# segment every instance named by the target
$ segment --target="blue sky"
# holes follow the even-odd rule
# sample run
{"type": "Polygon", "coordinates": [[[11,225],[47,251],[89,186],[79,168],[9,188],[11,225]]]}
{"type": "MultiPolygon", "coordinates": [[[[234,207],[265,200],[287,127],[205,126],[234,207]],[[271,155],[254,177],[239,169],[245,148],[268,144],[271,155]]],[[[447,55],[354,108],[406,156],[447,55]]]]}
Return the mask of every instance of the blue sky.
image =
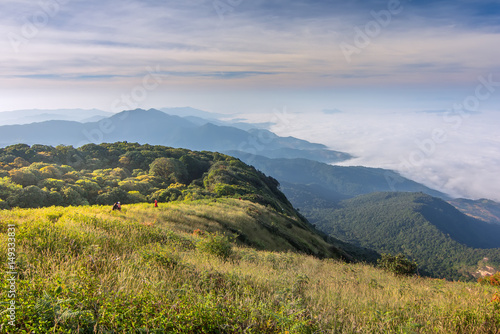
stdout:
{"type": "Polygon", "coordinates": [[[68,0],[4,0],[0,5],[0,61],[0,111],[27,108],[79,107],[112,110],[118,105],[113,101],[136,88],[136,105],[144,107],[188,105],[213,111],[262,111],[281,105],[301,105],[300,111],[306,111],[308,103],[315,109],[347,109],[380,110],[389,108],[416,109],[439,109],[462,97],[476,85],[478,76],[491,74],[500,82],[500,1],[425,1],[391,0],[387,1],[255,0],[130,0],[126,1],[68,0]],[[147,68],[157,69],[157,86],[144,92],[140,87],[148,74],[147,68]],[[390,96],[402,96],[405,103],[394,103],[390,96]],[[362,106],[359,102],[360,96],[371,103],[362,106]]]}

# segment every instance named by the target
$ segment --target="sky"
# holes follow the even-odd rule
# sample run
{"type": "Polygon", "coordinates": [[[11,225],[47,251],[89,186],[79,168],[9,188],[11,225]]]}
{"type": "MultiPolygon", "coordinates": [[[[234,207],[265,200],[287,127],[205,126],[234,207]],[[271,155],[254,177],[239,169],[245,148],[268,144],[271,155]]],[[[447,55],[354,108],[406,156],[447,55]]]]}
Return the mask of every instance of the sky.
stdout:
{"type": "Polygon", "coordinates": [[[276,124],[276,131],[284,135],[297,135],[363,156],[350,162],[376,166],[393,166],[402,172],[462,195],[500,197],[493,191],[481,191],[483,184],[500,184],[483,180],[484,175],[493,175],[499,167],[498,138],[494,125],[499,124],[500,90],[500,1],[470,0],[437,1],[397,0],[370,1],[352,0],[335,1],[315,0],[63,0],[1,0],[0,9],[0,111],[36,108],[95,108],[115,112],[126,109],[189,106],[209,111],[231,114],[238,113],[257,120],[279,119],[283,110],[297,119],[296,123],[276,124]],[[448,138],[419,164],[404,164],[420,141],[433,140],[432,130],[444,128],[448,138]],[[493,159],[479,180],[471,180],[469,170],[487,156],[493,159]],[[462,166],[458,158],[466,154],[468,163],[462,166]],[[469,174],[469,181],[457,176],[458,172],[469,174]],[[447,173],[455,175],[456,179],[442,180],[447,173]]]}

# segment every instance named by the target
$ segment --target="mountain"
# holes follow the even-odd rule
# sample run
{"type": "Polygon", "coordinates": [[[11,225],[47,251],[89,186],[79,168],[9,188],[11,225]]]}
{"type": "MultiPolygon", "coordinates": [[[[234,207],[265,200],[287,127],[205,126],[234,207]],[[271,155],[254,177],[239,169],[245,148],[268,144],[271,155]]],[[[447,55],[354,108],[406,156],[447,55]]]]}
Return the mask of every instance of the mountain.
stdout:
{"type": "MultiPolygon", "coordinates": [[[[259,226],[273,235],[277,244],[287,243],[292,249],[321,257],[341,257],[347,260],[355,260],[357,255],[373,256],[372,252],[349,246],[356,256],[352,256],[342,249],[344,244],[319,232],[298,213],[278,187],[278,182],[235,158],[214,152],[200,152],[159,146],[132,144],[120,142],[112,144],[89,144],[77,149],[70,146],[52,146],[18,144],[0,150],[0,209],[19,207],[24,208],[35,208],[49,206],[111,205],[119,201],[124,204],[158,201],[162,203],[175,201],[210,200],[216,202],[222,198],[234,198],[241,201],[248,201],[262,206],[275,213],[270,214],[254,207],[247,210],[247,214],[254,217],[259,226]]],[[[256,247],[264,241],[252,236],[255,231],[253,226],[234,223],[222,225],[232,233],[236,233],[240,240],[256,247]]],[[[269,241],[265,249],[274,249],[269,241]]]]}
{"type": "Polygon", "coordinates": [[[299,158],[295,159],[273,159],[241,152],[231,152],[231,155],[237,157],[243,161],[254,166],[268,175],[271,175],[286,186],[286,191],[291,190],[296,185],[304,190],[304,186],[313,187],[324,195],[328,193],[327,197],[340,199],[374,192],[389,191],[414,192],[423,192],[436,197],[448,198],[447,195],[405,178],[393,171],[379,168],[359,167],[347,167],[330,165],[322,162],[299,158]]]}
{"type": "Polygon", "coordinates": [[[32,144],[41,143],[48,145],[57,145],[61,144],[61,138],[72,138],[71,141],[76,140],[85,141],[84,133],[85,125],[81,123],[70,121],[46,121],[46,122],[26,124],[27,125],[12,125],[0,126],[0,147],[17,144],[18,143],[28,143],[32,144]]]}
{"type": "Polygon", "coordinates": [[[60,109],[52,110],[30,109],[28,110],[21,110],[0,112],[0,125],[16,125],[56,120],[73,121],[85,123],[88,122],[96,122],[104,118],[112,116],[112,113],[111,113],[96,109],[60,109]]]}
{"type": "Polygon", "coordinates": [[[255,129],[247,131],[231,126],[213,124],[203,119],[170,115],[156,109],[145,110],[137,109],[122,112],[96,122],[83,123],[68,121],[50,121],[21,125],[14,125],[0,126],[0,146],[5,146],[23,143],[30,145],[37,144],[51,145],[56,146],[61,144],[65,145],[80,146],[90,143],[95,143],[125,141],[186,148],[195,150],[226,151],[236,150],[262,154],[274,157],[310,157],[329,162],[339,161],[347,159],[351,156],[344,153],[328,150],[324,145],[312,143],[292,137],[280,137],[266,130],[259,130],[255,129]]]}
{"type": "Polygon", "coordinates": [[[459,210],[464,213],[470,216],[487,222],[496,224],[500,224],[500,203],[491,200],[485,199],[473,200],[460,198],[447,201],[454,206],[459,210]]]}
{"type": "Polygon", "coordinates": [[[169,108],[161,108],[158,110],[165,112],[166,114],[178,116],[183,117],[194,117],[208,120],[213,121],[218,121],[222,118],[226,118],[232,116],[229,115],[205,111],[189,107],[171,107],[169,108]]]}
{"type": "MultiPolygon", "coordinates": [[[[499,249],[487,249],[500,247],[500,225],[486,223],[500,216],[495,211],[495,201],[452,200],[447,195],[407,179],[392,171],[375,168],[334,166],[305,159],[272,159],[240,152],[231,152],[237,157],[269,175],[273,175],[281,184],[280,188],[294,206],[312,223],[319,229],[336,239],[381,253],[395,254],[401,252],[417,261],[421,269],[421,274],[452,279],[469,279],[476,274],[477,264],[485,257],[491,259],[493,267],[500,266],[499,249]],[[468,216],[459,211],[452,205],[468,209],[468,216]],[[412,236],[416,230],[418,235],[412,236]]],[[[364,257],[373,260],[369,255],[364,257]]]]}
{"type": "Polygon", "coordinates": [[[246,131],[258,128],[268,128],[275,123],[247,123],[244,119],[234,118],[235,114],[222,114],[213,112],[209,112],[189,107],[171,107],[169,108],[160,108],[160,110],[170,115],[180,116],[200,125],[211,123],[216,125],[229,126],[238,128],[246,131]]]}
{"type": "Polygon", "coordinates": [[[422,274],[451,279],[459,279],[470,278],[480,261],[487,256],[493,265],[500,266],[500,226],[483,222],[465,215],[443,200],[421,193],[386,192],[363,195],[339,202],[335,208],[320,208],[313,206],[298,206],[303,214],[322,231],[345,242],[372,249],[382,253],[402,253],[416,261],[422,274]]]}

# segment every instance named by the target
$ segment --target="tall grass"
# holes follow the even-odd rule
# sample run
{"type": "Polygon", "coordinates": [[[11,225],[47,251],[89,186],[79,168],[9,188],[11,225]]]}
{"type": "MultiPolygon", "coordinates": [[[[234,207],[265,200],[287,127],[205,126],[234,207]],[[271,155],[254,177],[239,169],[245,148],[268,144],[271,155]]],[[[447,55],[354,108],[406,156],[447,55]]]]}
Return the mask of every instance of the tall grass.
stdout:
{"type": "MultiPolygon", "coordinates": [[[[321,260],[312,256],[291,252],[291,246],[262,226],[290,222],[258,205],[237,200],[165,204],[155,209],[145,204],[126,206],[122,212],[111,212],[108,207],[77,207],[0,211],[0,254],[3,259],[7,258],[6,224],[16,224],[18,284],[16,329],[9,326],[6,312],[2,313],[1,332],[72,333],[389,333],[498,333],[500,329],[500,303],[495,300],[496,287],[470,283],[459,283],[413,277],[398,277],[365,264],[349,264],[333,259],[321,260]],[[262,236],[262,249],[276,240],[280,251],[259,250],[233,242],[235,230],[244,233],[250,239],[262,236]]],[[[303,229],[294,225],[292,229],[304,243],[320,242],[305,234],[303,229]]],[[[9,300],[4,292],[2,300],[4,306],[9,300]]],[[[8,284],[3,277],[4,291],[8,284]]]]}

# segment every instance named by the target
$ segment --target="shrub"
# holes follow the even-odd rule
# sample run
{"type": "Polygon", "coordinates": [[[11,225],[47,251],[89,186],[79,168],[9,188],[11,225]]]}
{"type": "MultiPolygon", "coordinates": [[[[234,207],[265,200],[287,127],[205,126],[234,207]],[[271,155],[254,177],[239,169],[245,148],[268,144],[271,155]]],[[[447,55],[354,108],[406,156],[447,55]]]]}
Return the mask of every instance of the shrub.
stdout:
{"type": "Polygon", "coordinates": [[[144,260],[154,263],[157,265],[167,268],[174,268],[179,264],[180,260],[178,256],[167,249],[161,247],[161,246],[157,244],[153,246],[147,246],[151,249],[144,250],[141,254],[144,260]]]}
{"type": "Polygon", "coordinates": [[[484,277],[478,279],[478,281],[480,284],[489,285],[500,287],[500,272],[498,272],[493,275],[484,277]]]}
{"type": "Polygon", "coordinates": [[[5,209],[9,209],[9,207],[8,203],[4,201],[1,198],[0,200],[0,210],[5,209]]]}
{"type": "Polygon", "coordinates": [[[391,272],[397,275],[407,276],[415,274],[417,270],[417,264],[410,260],[401,253],[395,256],[388,254],[382,254],[380,259],[378,259],[377,263],[379,267],[389,272],[391,272]]]}
{"type": "Polygon", "coordinates": [[[200,251],[219,257],[225,260],[231,256],[232,252],[232,245],[229,239],[225,236],[221,234],[217,233],[206,233],[205,237],[198,242],[197,247],[200,251]]]}

